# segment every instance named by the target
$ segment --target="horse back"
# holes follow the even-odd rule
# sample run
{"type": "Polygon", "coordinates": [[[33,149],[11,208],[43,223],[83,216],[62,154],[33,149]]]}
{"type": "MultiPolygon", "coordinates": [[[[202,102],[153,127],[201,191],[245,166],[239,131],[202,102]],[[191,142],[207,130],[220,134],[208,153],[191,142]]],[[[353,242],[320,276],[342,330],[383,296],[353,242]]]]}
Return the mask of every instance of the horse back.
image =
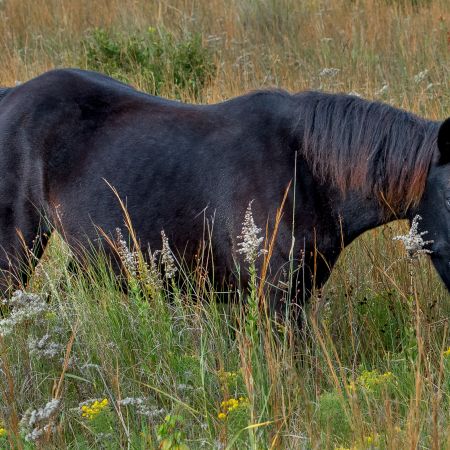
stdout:
{"type": "MultiPolygon", "coordinates": [[[[289,144],[292,116],[290,95],[282,92],[257,92],[214,105],[191,105],[150,96],[103,75],[77,70],[55,70],[47,73],[15,88],[13,95],[8,95],[7,114],[0,114],[0,135],[9,136],[9,142],[0,143],[0,153],[19,154],[17,160],[29,162],[28,166],[41,169],[30,173],[33,179],[33,186],[42,185],[45,200],[50,210],[58,208],[58,216],[63,218],[66,235],[79,235],[93,229],[93,223],[108,231],[113,230],[123,222],[116,199],[104,180],[116,188],[121,198],[125,199],[139,236],[154,246],[159,244],[159,231],[163,229],[171,236],[177,235],[180,248],[187,241],[193,242],[201,239],[204,226],[202,211],[208,208],[208,216],[214,216],[216,225],[230,236],[238,236],[245,208],[252,199],[259,199],[258,204],[277,206],[293,174],[294,153],[289,156],[289,144]],[[158,242],[151,242],[154,235],[158,242]]],[[[261,206],[259,223],[266,223],[267,211],[261,206]]]]}

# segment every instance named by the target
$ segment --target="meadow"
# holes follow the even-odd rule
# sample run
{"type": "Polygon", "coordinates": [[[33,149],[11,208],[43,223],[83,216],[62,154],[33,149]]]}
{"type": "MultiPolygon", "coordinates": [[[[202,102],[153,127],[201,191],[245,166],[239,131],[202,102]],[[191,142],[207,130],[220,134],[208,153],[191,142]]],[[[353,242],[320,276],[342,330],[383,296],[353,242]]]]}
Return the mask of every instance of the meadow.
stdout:
{"type": "MultiPolygon", "coordinates": [[[[392,238],[408,233],[409,224],[397,222],[365,233],[345,250],[324,289],[314,294],[304,313],[301,331],[289,322],[273,324],[264,311],[264,284],[250,263],[253,282],[248,292],[229,293],[237,301],[223,304],[203,267],[186,267],[181,260],[174,260],[179,282],[161,276],[156,265],[145,263],[134,242],[119,240],[114,244],[123,263],[128,289],[124,291],[100,253],[82,265],[70,264],[70,250],[56,235],[27,285],[0,304],[0,448],[37,449],[306,449],[450,449],[450,298],[426,255],[409,260],[401,242],[392,238]]],[[[214,103],[254,89],[278,87],[294,92],[309,89],[348,93],[392,104],[437,121],[450,116],[450,2],[446,0],[94,0],[4,0],[0,2],[0,85],[13,86],[54,67],[79,67],[104,72],[151,93],[184,101],[214,103]]],[[[123,229],[133,229],[124,216],[123,229]]]]}

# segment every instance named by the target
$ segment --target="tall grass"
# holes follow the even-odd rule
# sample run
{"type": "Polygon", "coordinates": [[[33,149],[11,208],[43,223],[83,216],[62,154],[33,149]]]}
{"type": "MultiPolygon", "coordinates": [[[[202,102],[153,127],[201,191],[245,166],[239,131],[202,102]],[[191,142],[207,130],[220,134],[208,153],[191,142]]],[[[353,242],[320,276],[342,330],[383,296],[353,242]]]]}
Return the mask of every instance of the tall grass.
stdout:
{"type": "MultiPolygon", "coordinates": [[[[367,233],[345,250],[324,290],[315,294],[304,314],[302,330],[295,330],[290,322],[275,324],[266,317],[259,273],[253,277],[252,292],[240,294],[255,301],[221,303],[203,268],[179,268],[177,281],[162,278],[137,254],[137,270],[118,281],[102,254],[82,265],[69,267],[70,252],[60,239],[54,239],[20,300],[37,304],[35,312],[18,321],[10,333],[0,339],[0,448],[266,448],[289,449],[450,448],[449,411],[450,368],[448,326],[450,299],[426,257],[410,263],[393,237],[404,231],[406,224],[394,224],[367,233]]],[[[103,33],[119,50],[113,61],[100,59],[101,70],[111,68],[139,88],[151,90],[148,73],[155,69],[146,63],[144,70],[127,70],[120,60],[130,54],[129,42],[135,42],[145,56],[148,28],[170,38],[172,44],[158,73],[171,74],[179,61],[176,47],[199,35],[194,44],[209,69],[195,89],[178,83],[176,77],[165,76],[156,93],[189,101],[215,102],[260,87],[280,87],[293,91],[312,89],[357,93],[368,98],[379,99],[434,119],[443,119],[449,113],[450,5],[446,0],[341,0],[297,2],[293,0],[169,1],[119,0],[89,2],[82,0],[6,0],[0,3],[0,82],[11,86],[53,67],[72,66],[91,68],[99,53],[95,33],[103,33]]],[[[0,306],[4,319],[21,307],[0,306]]],[[[131,253],[136,250],[132,241],[127,243],[131,253]]]]}

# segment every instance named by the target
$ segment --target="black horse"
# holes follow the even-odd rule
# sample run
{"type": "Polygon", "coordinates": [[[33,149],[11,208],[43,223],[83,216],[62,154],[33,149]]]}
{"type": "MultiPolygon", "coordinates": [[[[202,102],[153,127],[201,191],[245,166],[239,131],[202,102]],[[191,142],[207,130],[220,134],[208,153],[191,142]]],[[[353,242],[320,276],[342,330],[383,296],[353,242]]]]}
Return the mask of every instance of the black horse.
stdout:
{"type": "Polygon", "coordinates": [[[251,200],[255,224],[273,231],[276,212],[290,183],[270,262],[269,280],[276,285],[288,261],[294,259],[300,269],[293,297],[307,299],[313,286],[323,285],[344,246],[368,229],[398,219],[422,216],[421,229],[429,232],[431,258],[446,286],[450,290],[450,119],[442,123],[426,120],[385,104],[365,101],[354,96],[307,92],[292,95],[283,91],[265,91],[255,92],[215,105],[191,105],[147,95],[101,74],[69,69],[51,71],[16,87],[0,91],[0,268],[3,274],[11,273],[25,256],[23,248],[46,240],[45,217],[61,229],[72,248],[99,241],[99,228],[109,235],[123,225],[123,216],[111,186],[115,188],[126,205],[142,247],[160,248],[160,231],[164,230],[173,249],[177,249],[187,261],[193,261],[205,234],[205,218],[214,220],[211,243],[214,256],[214,273],[217,280],[230,280],[238,262],[245,264],[237,250],[245,211],[251,200]]]}

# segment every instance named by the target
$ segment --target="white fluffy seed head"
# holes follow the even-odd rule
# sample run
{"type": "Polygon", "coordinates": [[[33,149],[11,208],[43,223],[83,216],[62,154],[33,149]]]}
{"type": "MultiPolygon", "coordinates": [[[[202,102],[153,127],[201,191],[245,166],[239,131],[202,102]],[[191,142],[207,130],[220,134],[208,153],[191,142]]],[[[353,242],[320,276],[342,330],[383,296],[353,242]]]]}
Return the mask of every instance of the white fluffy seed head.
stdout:
{"type": "Polygon", "coordinates": [[[399,240],[404,244],[407,255],[410,260],[415,259],[421,254],[429,254],[433,252],[425,247],[429,244],[433,243],[433,240],[429,240],[425,241],[422,236],[428,233],[428,231],[419,232],[418,229],[419,221],[423,218],[419,215],[417,215],[413,218],[410,229],[408,234],[404,235],[395,236],[392,240],[399,240]]]}
{"type": "Polygon", "coordinates": [[[258,235],[261,233],[261,229],[256,226],[252,212],[252,199],[248,206],[244,218],[244,220],[241,235],[237,238],[243,240],[237,244],[239,248],[237,252],[244,255],[244,260],[250,264],[254,263],[259,256],[267,252],[265,249],[260,249],[261,245],[264,241],[264,237],[258,235]]]}
{"type": "Polygon", "coordinates": [[[168,239],[163,229],[161,232],[162,243],[161,258],[162,265],[164,266],[165,277],[169,279],[173,277],[177,270],[172,252],[170,248],[168,239]]]}

